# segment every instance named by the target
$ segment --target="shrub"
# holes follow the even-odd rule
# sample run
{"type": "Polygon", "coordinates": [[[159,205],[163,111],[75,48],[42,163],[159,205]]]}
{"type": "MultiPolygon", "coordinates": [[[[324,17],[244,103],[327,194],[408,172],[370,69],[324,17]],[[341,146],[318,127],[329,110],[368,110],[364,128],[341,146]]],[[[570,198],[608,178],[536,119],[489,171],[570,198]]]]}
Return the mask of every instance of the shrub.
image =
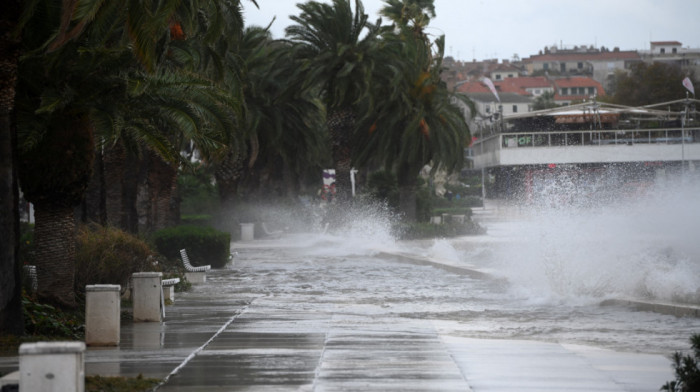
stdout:
{"type": "Polygon", "coordinates": [[[27,296],[23,296],[22,302],[26,334],[41,338],[43,340],[82,340],[84,337],[84,320],[81,312],[66,312],[47,304],[42,304],[34,301],[27,296]]]}
{"type": "Polygon", "coordinates": [[[75,286],[76,292],[85,292],[85,285],[100,284],[120,284],[123,290],[127,288],[131,275],[135,272],[159,271],[160,267],[152,262],[155,255],[146,243],[130,234],[115,228],[105,227],[97,225],[82,226],[78,231],[77,241],[75,273],[75,286]]]}
{"type": "Polygon", "coordinates": [[[191,261],[194,266],[208,264],[215,268],[222,268],[229,261],[231,234],[219,231],[211,227],[188,226],[184,225],[165,229],[157,231],[153,236],[153,241],[158,252],[171,260],[179,260],[180,256],[180,249],[186,249],[191,261]]]}
{"type": "Polygon", "coordinates": [[[468,221],[463,224],[453,223],[447,223],[438,225],[429,223],[421,223],[405,224],[396,228],[397,236],[403,240],[434,238],[455,237],[459,236],[481,234],[483,233],[483,228],[478,224],[468,221]]]}
{"type": "Polygon", "coordinates": [[[672,358],[676,376],[676,380],[668,382],[660,389],[662,390],[674,392],[688,392],[700,390],[700,334],[695,334],[690,338],[693,355],[684,355],[679,352],[674,353],[672,358]]]}
{"type": "Polygon", "coordinates": [[[180,221],[182,225],[206,226],[210,226],[212,219],[212,215],[201,214],[199,215],[185,215],[181,216],[180,221]]]}

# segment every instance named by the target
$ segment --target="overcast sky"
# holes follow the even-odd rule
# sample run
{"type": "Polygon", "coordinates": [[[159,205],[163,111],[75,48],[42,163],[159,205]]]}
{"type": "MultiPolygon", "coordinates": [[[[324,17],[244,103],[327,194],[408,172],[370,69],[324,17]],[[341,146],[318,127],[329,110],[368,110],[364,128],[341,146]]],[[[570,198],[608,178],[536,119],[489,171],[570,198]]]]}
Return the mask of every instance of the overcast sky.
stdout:
{"type": "MultiPolygon", "coordinates": [[[[700,48],[700,0],[434,0],[437,16],[431,22],[428,33],[446,36],[446,54],[463,61],[490,59],[511,59],[515,53],[522,58],[536,54],[546,46],[554,45],[568,47],[579,45],[613,48],[618,47],[622,50],[648,50],[650,41],[680,41],[684,47],[700,48]]],[[[299,15],[298,0],[257,0],[259,10],[250,1],[243,1],[247,25],[266,26],[276,16],[271,30],[275,38],[284,38],[284,27],[292,23],[288,15],[299,15]]],[[[372,21],[377,20],[379,10],[385,3],[380,0],[364,0],[363,4],[372,21]]]]}

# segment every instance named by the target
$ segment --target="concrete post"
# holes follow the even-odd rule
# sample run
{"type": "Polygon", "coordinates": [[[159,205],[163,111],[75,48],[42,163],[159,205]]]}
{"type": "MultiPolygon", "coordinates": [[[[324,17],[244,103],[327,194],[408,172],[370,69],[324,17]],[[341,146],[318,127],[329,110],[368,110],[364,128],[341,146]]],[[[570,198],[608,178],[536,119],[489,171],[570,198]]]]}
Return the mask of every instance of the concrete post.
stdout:
{"type": "Polygon", "coordinates": [[[162,300],[162,289],[161,285],[162,277],[162,272],[141,272],[132,274],[132,291],[133,313],[133,320],[136,322],[162,322],[162,312],[161,308],[162,300]]]}
{"type": "Polygon", "coordinates": [[[88,285],[86,288],[86,313],[85,320],[86,324],[85,337],[85,343],[90,346],[118,346],[120,342],[120,316],[121,311],[120,296],[121,285],[88,285]]]}
{"type": "Polygon", "coordinates": [[[250,241],[254,240],[254,230],[255,224],[253,223],[242,223],[240,224],[241,228],[241,241],[250,241]]]}
{"type": "Polygon", "coordinates": [[[71,392],[83,392],[85,388],[84,358],[85,344],[81,342],[38,342],[34,343],[24,343],[19,347],[20,363],[20,380],[19,391],[54,392],[64,391],[71,392]]]}

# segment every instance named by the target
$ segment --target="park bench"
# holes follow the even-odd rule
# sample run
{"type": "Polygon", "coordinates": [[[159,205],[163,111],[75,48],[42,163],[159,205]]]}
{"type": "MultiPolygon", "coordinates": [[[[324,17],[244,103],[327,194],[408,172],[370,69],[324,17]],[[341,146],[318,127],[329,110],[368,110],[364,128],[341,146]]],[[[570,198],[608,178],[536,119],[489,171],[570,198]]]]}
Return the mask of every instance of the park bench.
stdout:
{"type": "Polygon", "coordinates": [[[163,279],[161,283],[162,284],[163,296],[164,300],[168,300],[174,303],[174,286],[180,282],[180,278],[171,278],[169,279],[163,279]]]}
{"type": "Polygon", "coordinates": [[[181,249],[180,252],[183,263],[186,271],[185,275],[187,279],[190,283],[202,283],[206,282],[206,272],[211,268],[210,265],[200,266],[196,267],[192,265],[185,249],[181,249]]]}
{"type": "Polygon", "coordinates": [[[275,238],[279,238],[283,233],[283,231],[281,230],[269,230],[265,222],[262,222],[261,225],[265,234],[269,237],[275,238]]]}

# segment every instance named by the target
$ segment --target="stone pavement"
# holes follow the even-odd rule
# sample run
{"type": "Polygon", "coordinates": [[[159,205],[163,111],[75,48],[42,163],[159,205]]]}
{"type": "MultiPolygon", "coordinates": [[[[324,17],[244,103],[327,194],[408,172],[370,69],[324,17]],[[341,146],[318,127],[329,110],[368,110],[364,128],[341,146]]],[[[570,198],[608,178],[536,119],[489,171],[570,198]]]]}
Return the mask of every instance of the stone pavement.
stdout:
{"type": "MultiPolygon", "coordinates": [[[[118,348],[89,348],[86,354],[86,374],[154,377],[165,380],[157,391],[530,391],[658,391],[662,384],[674,378],[670,362],[665,356],[617,352],[589,347],[531,341],[480,339],[442,334],[433,320],[373,314],[353,308],[350,312],[344,307],[353,298],[327,298],[322,309],[305,307],[305,295],[281,294],[260,287],[258,280],[246,285],[246,269],[255,269],[260,276],[267,273],[257,260],[238,260],[232,269],[209,271],[207,283],[194,286],[189,293],[177,293],[175,304],[167,307],[165,323],[122,323],[121,344],[118,348]]],[[[0,373],[17,367],[17,358],[0,358],[0,373]]],[[[257,242],[256,247],[263,247],[265,242],[257,242]]]]}

